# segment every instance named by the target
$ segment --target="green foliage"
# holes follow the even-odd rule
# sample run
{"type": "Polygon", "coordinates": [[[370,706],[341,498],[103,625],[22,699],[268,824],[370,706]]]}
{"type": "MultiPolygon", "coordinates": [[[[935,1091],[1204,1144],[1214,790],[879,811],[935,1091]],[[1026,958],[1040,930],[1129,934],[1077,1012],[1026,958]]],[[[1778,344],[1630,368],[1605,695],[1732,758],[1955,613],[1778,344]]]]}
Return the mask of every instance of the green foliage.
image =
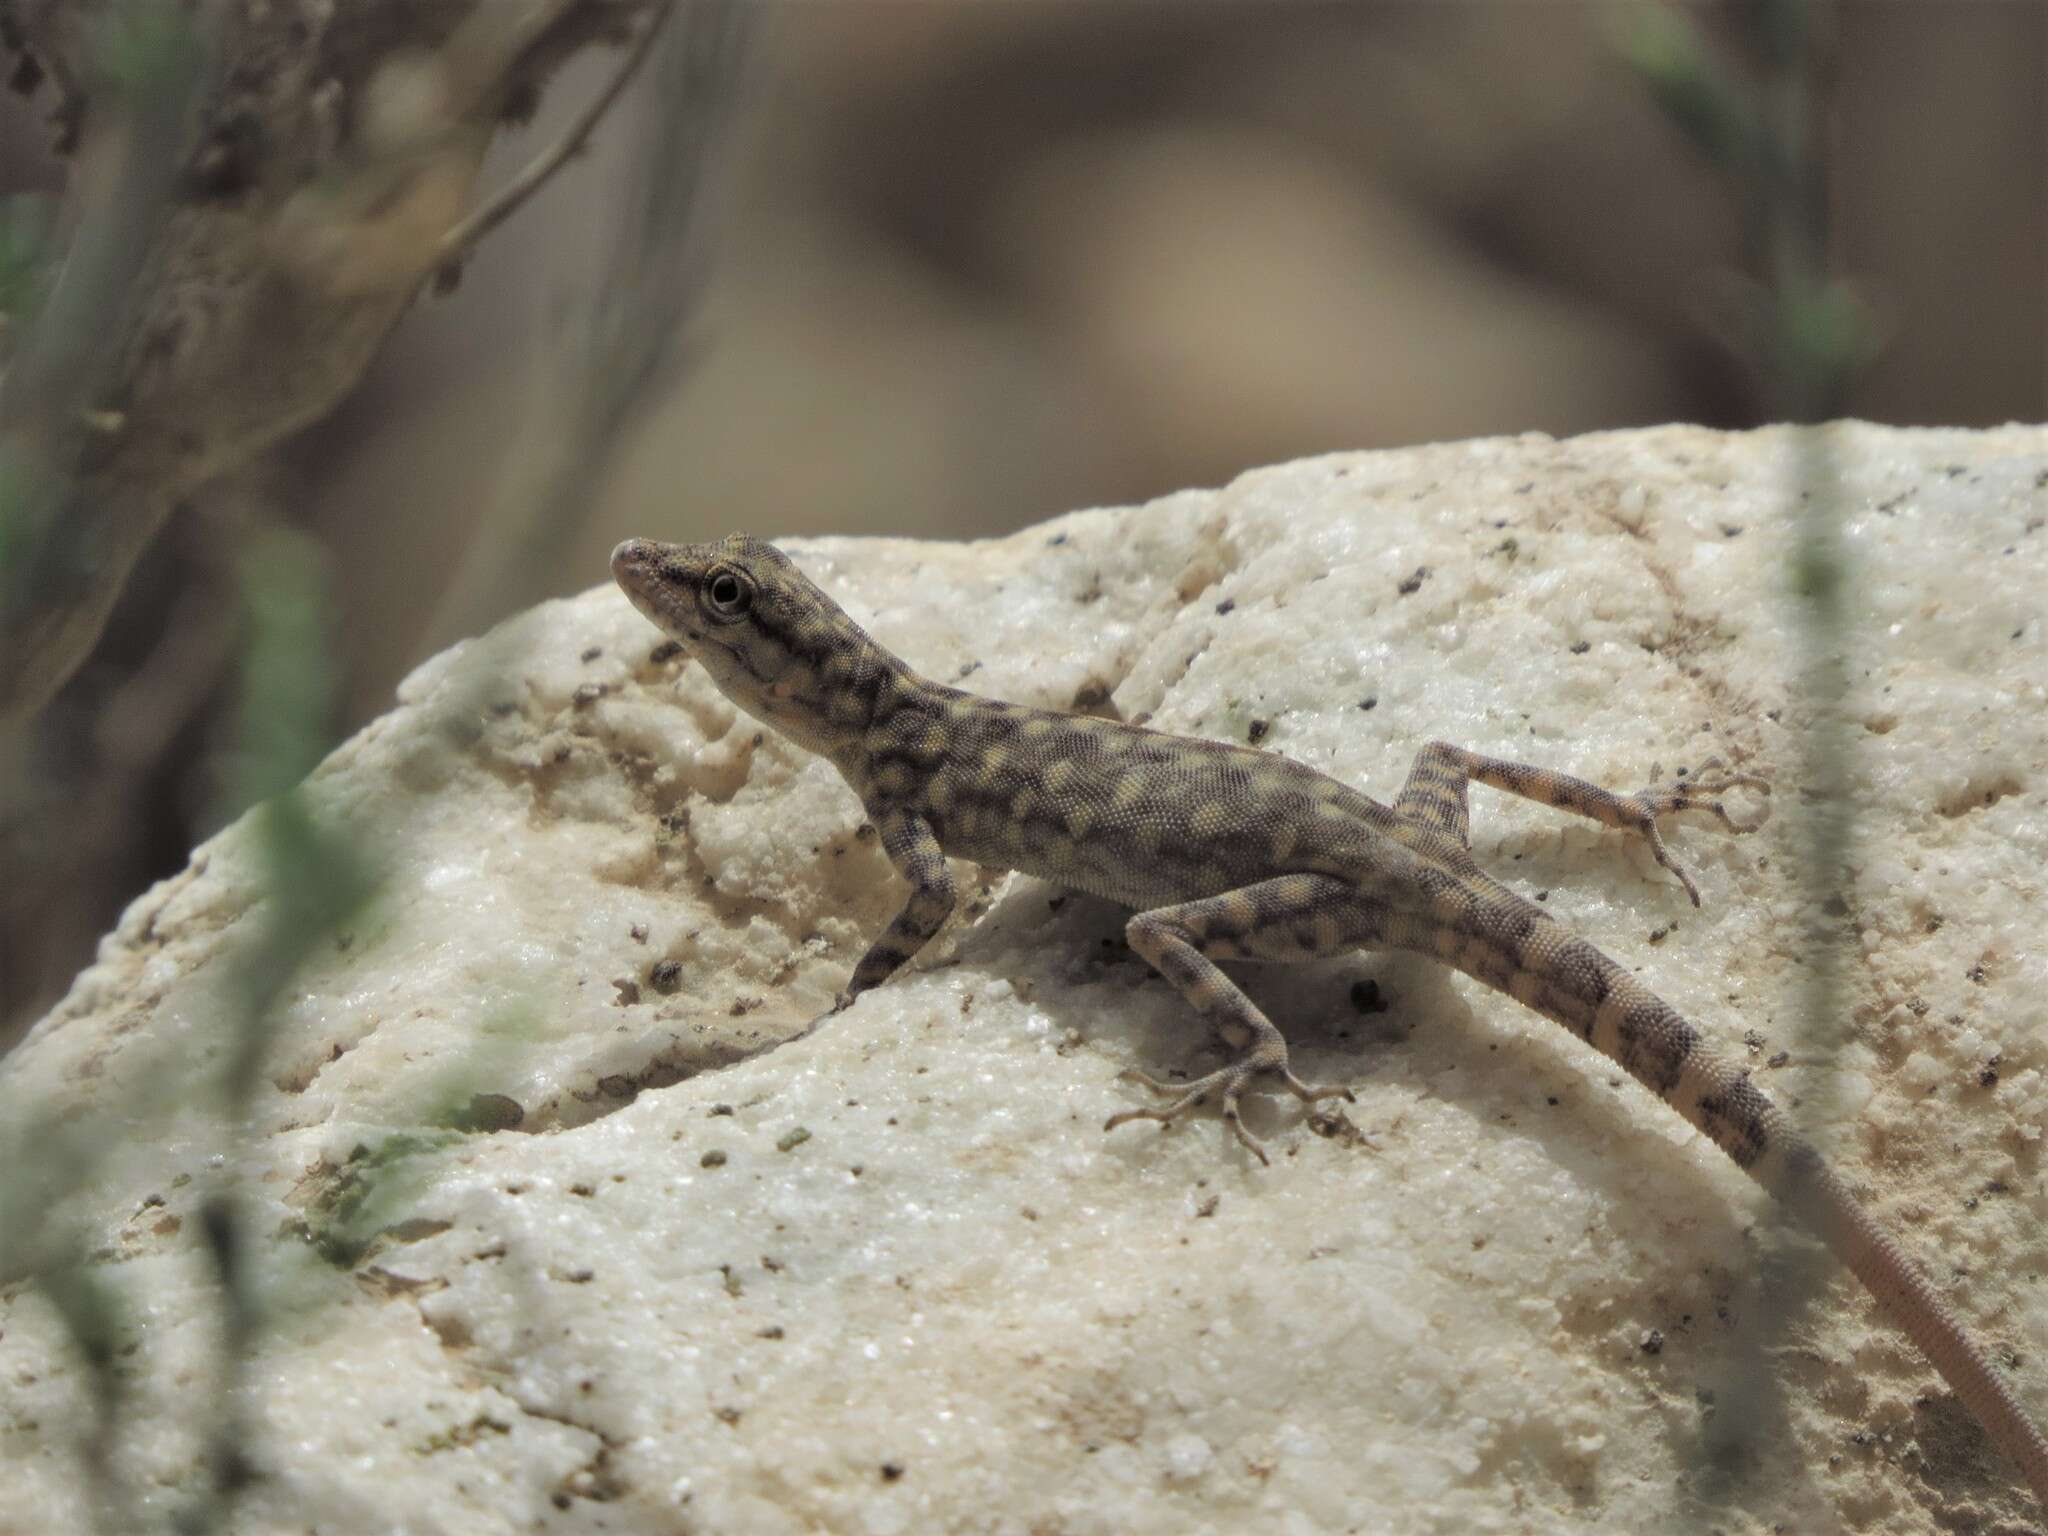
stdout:
{"type": "Polygon", "coordinates": [[[41,563],[53,498],[47,479],[14,444],[0,438],[0,617],[24,606],[35,597],[35,575],[41,563]]]}
{"type": "MultiPolygon", "coordinates": [[[[1728,341],[1756,368],[1774,410],[1795,422],[1823,423],[1840,413],[1851,381],[1875,353],[1874,330],[1852,286],[1829,271],[1824,170],[1813,126],[1825,60],[1814,7],[1805,0],[1757,0],[1733,14],[1762,70],[1756,82],[1742,79],[1721,64],[1691,16],[1669,5],[1637,12],[1622,50],[1670,121],[1729,182],[1742,207],[1749,265],[1728,341]]],[[[1852,908],[1853,734],[1845,725],[1851,567],[1839,533],[1844,501],[1831,430],[1814,424],[1794,437],[1796,499],[1786,513],[1793,534],[1787,579],[1799,619],[1798,691],[1803,719],[1798,738],[1800,885],[1808,919],[1802,949],[1794,1054],[1813,1062],[1829,1060],[1842,1043],[1847,1012],[1842,985],[1852,908]]],[[[1703,1447],[1720,1480],[1741,1476],[1753,1439],[1780,1411],[1767,1363],[1795,1317],[1813,1304],[1822,1282],[1809,1244],[1788,1243],[1781,1231],[1763,1256],[1772,1302],[1737,1380],[1720,1392],[1722,1412],[1708,1425],[1703,1447]]],[[[1825,1087],[1798,1105],[1807,1135],[1835,1120],[1825,1087]]]]}
{"type": "MultiPolygon", "coordinates": [[[[337,683],[328,647],[331,616],[323,549],[307,536],[277,527],[254,531],[238,559],[238,574],[248,630],[241,688],[239,738],[228,779],[226,813],[291,791],[317,763],[329,743],[337,683]]],[[[297,842],[280,851],[289,856],[311,855],[318,850],[297,842]]]]}
{"type": "Polygon", "coordinates": [[[1756,161],[1765,136],[1762,118],[1748,92],[1718,62],[1692,18],[1674,9],[1655,7],[1632,14],[1632,24],[1623,30],[1618,40],[1623,55],[1676,128],[1687,137],[1710,163],[1729,169],[1756,161]]]}
{"type": "Polygon", "coordinates": [[[1834,415],[1853,377],[1877,357],[1880,347],[1868,309],[1851,284],[1843,280],[1802,270],[1787,273],[1757,324],[1756,345],[1762,350],[1768,370],[1778,378],[1783,396],[1794,405],[1794,416],[1834,415]],[[1807,410],[1798,409],[1798,402],[1812,402],[1807,410]]]}
{"type": "MultiPolygon", "coordinates": [[[[419,1214],[420,1201],[464,1137],[516,1125],[525,1111],[506,1095],[482,1092],[494,1059],[531,1031],[530,1013],[504,1009],[382,1137],[368,1137],[344,1165],[318,1175],[294,1240],[277,1232],[274,1209],[248,1183],[274,1150],[257,1139],[270,1037],[295,975],[342,937],[376,930],[377,844],[392,833],[352,805],[344,822],[306,782],[331,744],[337,692],[328,566],[320,546],[296,532],[260,527],[237,533],[243,631],[237,726],[215,764],[221,820],[246,815],[239,846],[260,861],[261,890],[228,939],[217,969],[188,994],[218,1001],[200,1039],[127,1040],[89,1118],[73,1104],[11,1102],[0,1108],[0,1284],[26,1280],[48,1298],[78,1359],[94,1413],[84,1453],[103,1530],[222,1531],[235,1523],[235,1501],[258,1473],[243,1457],[265,1407],[247,1373],[267,1328],[353,1289],[334,1269],[360,1267],[380,1246],[438,1229],[419,1214]],[[112,1169],[197,1104],[219,1105],[217,1158],[195,1177],[193,1216],[179,1230],[211,1269],[212,1317],[192,1320],[218,1342],[210,1380],[194,1385],[187,1428],[205,1447],[197,1474],[151,1494],[153,1521],[128,1508],[112,1431],[134,1399],[127,1353],[156,1307],[143,1266],[118,1269],[103,1242],[112,1169]]],[[[99,579],[77,511],[92,504],[85,464],[101,432],[118,425],[116,359],[156,230],[175,204],[209,56],[208,8],[157,0],[105,0],[83,9],[91,57],[81,79],[107,184],[57,248],[48,204],[29,198],[0,203],[0,359],[10,364],[7,418],[0,425],[0,619],[27,607],[28,628],[78,579],[99,579]]],[[[657,267],[671,276],[684,268],[672,251],[657,267]]],[[[504,1432],[482,1419],[463,1434],[504,1432]]]]}
{"type": "MultiPolygon", "coordinates": [[[[247,1143],[275,1006],[295,971],[371,901],[378,881],[362,834],[335,829],[301,784],[328,746],[335,684],[324,557],[318,546],[297,533],[258,531],[250,535],[240,569],[245,623],[239,730],[221,770],[230,812],[257,801],[249,821],[263,869],[265,891],[225,972],[230,980],[215,1026],[222,1049],[133,1069],[136,1088],[95,1127],[22,1103],[0,1114],[10,1147],[0,1188],[0,1250],[52,1303],[87,1367],[96,1413],[86,1459],[96,1467],[106,1456],[126,1392],[117,1347],[126,1306],[101,1255],[90,1250],[90,1218],[74,1228],[67,1219],[117,1146],[104,1133],[109,1120],[142,1137],[175,1103],[213,1092],[223,1107],[225,1171],[200,1203],[193,1229],[214,1269],[219,1372],[202,1421],[206,1471],[169,1523],[177,1531],[218,1531],[253,1472],[242,1455],[249,1412],[242,1375],[273,1304],[278,1266],[238,1182],[239,1140],[247,1143]]],[[[386,1225],[419,1184],[392,1176],[408,1149],[396,1147],[356,1178],[346,1209],[332,1219],[334,1245],[347,1243],[352,1221],[386,1225]]],[[[38,499],[14,456],[0,452],[0,533],[17,538],[23,509],[38,499]]],[[[108,1529],[128,1529],[116,1481],[96,1474],[108,1529]]]]}
{"type": "Polygon", "coordinates": [[[123,95],[141,97],[170,87],[182,91],[183,83],[198,72],[204,57],[203,41],[187,8],[156,0],[119,0],[99,18],[92,58],[100,83],[123,95]]]}
{"type": "Polygon", "coordinates": [[[0,347],[5,347],[8,336],[38,309],[50,281],[54,211],[50,198],[25,194],[0,198],[0,347]]]}
{"type": "Polygon", "coordinates": [[[267,877],[269,902],[259,935],[237,967],[241,1010],[232,1022],[233,1048],[225,1088],[238,1121],[255,1089],[270,1007],[298,966],[370,900],[376,880],[356,842],[321,825],[300,785],[327,747],[335,687],[328,638],[330,627],[323,553],[309,538],[293,532],[266,529],[253,535],[239,565],[247,624],[238,745],[225,776],[230,810],[260,800],[253,818],[267,877]]]}
{"type": "Polygon", "coordinates": [[[441,1153],[462,1139],[452,1132],[418,1134],[402,1132],[388,1135],[374,1145],[358,1144],[342,1167],[330,1170],[307,1212],[299,1232],[324,1262],[343,1270],[354,1268],[382,1236],[407,1230],[408,1216],[431,1181],[441,1153]]]}
{"type": "Polygon", "coordinates": [[[1874,326],[1851,284],[1828,273],[1824,180],[1813,125],[1821,46],[1811,6],[1802,0],[1760,0],[1739,12],[1747,40],[1764,67],[1760,79],[1746,79],[1724,63],[1694,16],[1670,4],[1629,9],[1618,48],[1669,121],[1727,181],[1742,209],[1751,280],[1740,287],[1727,341],[1760,375],[1775,412],[1795,421],[1823,420],[1839,413],[1850,381],[1875,355],[1874,326]]]}
{"type": "Polygon", "coordinates": [[[17,645],[16,621],[25,614],[33,627],[39,607],[60,625],[100,566],[86,531],[95,525],[69,480],[92,451],[95,424],[118,418],[104,410],[108,367],[123,329],[119,319],[153,226],[167,208],[207,50],[190,7],[154,0],[118,0],[93,14],[89,72],[94,110],[129,125],[122,146],[100,157],[106,172],[93,179],[100,196],[88,202],[60,252],[47,200],[23,196],[0,203],[0,358],[7,368],[0,425],[0,622],[17,645]]]}
{"type": "MultiPolygon", "coordinates": [[[[31,326],[49,292],[54,268],[53,213],[48,199],[31,196],[0,198],[0,367],[5,365],[21,332],[31,326]]],[[[13,610],[29,595],[25,588],[45,539],[52,496],[45,479],[18,444],[0,438],[0,615],[13,610]]]]}

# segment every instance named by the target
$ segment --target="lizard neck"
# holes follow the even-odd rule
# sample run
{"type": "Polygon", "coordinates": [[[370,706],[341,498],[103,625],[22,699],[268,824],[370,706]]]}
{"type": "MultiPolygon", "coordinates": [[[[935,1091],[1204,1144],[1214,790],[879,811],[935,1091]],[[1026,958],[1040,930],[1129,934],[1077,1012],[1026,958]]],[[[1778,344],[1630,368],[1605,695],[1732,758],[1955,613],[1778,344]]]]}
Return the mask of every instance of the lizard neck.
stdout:
{"type": "Polygon", "coordinates": [[[822,654],[788,659],[772,679],[726,690],[754,716],[803,747],[824,756],[843,768],[866,760],[866,737],[874,722],[902,709],[932,687],[895,656],[849,623],[822,654]]]}

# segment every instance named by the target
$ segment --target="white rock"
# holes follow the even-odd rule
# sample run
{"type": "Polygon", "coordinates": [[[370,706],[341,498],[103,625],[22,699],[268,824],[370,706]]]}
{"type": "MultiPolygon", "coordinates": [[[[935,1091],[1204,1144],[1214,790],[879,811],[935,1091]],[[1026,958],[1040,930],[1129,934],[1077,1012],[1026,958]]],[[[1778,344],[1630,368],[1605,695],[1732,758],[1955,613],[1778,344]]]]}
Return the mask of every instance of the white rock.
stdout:
{"type": "MultiPolygon", "coordinates": [[[[838,779],[736,712],[606,586],[433,659],[311,781],[311,803],[384,869],[377,905],[295,979],[277,1013],[249,1137],[236,1143],[213,1105],[236,969],[266,911],[252,826],[233,826],[132,907],[70,996],[0,1069],[17,1194],[93,1155],[8,1273],[72,1235],[123,1304],[125,1402],[114,1466],[156,1529],[193,1489],[216,1323],[196,1211],[230,1167],[249,1192],[271,1322],[248,1373],[262,1479],[240,1506],[243,1531],[1533,1531],[1666,1529],[1705,1498],[1729,1527],[1936,1531],[1968,1500],[2033,1514],[1916,1357],[1837,1272],[1793,1322],[1750,1479],[1723,1485],[1703,1466],[1702,1396],[1727,1402],[1771,1302],[1756,1286],[1760,1195],[1669,1112],[1549,1023],[1416,959],[1364,959],[1252,977],[1307,1075],[1356,1083],[1355,1137],[1311,1135],[1293,1102],[1261,1094],[1249,1114],[1275,1165],[1251,1165],[1214,1120],[1101,1133],[1133,1096],[1117,1072],[1210,1059],[1182,1004],[1113,940],[1119,913],[999,874],[927,962],[796,1044],[901,892],[838,779]],[[431,1122],[478,1093],[519,1128],[456,1135],[431,1122]],[[385,1234],[349,1261],[339,1207],[370,1193],[360,1222],[385,1234]],[[1391,1008],[1361,1017],[1350,989],[1372,976],[1391,1008]]],[[[1125,716],[1281,750],[1387,798],[1430,736],[1634,788],[1719,754],[1776,780],[1775,818],[1747,839],[1695,818],[1669,833],[1706,899],[1698,913],[1638,845],[1535,806],[1474,792],[1478,856],[1629,964],[1827,1128],[1843,1164],[1978,1330],[2021,1355],[2016,1388],[2048,1417],[2048,1210],[2038,1146],[2048,1102],[2048,735],[2039,594],[2048,588],[2048,432],[1933,433],[1839,429],[1853,559],[1859,948],[1847,974],[1853,1094],[1792,1036],[1801,979],[1799,626],[1787,589],[1792,438],[1673,429],[1555,442],[1538,437],[1316,459],[1134,509],[1082,513],[981,546],[810,540],[792,552],[884,640],[933,677],[1056,706],[1107,694],[1125,716]]],[[[45,1298],[17,1276],[0,1291],[0,1530],[84,1531],[88,1380],[45,1298]]]]}

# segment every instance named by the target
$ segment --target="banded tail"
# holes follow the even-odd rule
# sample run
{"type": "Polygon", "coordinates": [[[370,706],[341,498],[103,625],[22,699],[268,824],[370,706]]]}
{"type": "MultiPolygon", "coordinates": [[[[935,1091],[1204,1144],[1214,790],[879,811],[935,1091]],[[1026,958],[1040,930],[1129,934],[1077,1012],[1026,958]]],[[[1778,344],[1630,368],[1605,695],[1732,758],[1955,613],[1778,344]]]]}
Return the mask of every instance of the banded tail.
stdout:
{"type": "Polygon", "coordinates": [[[2017,1465],[2038,1499],[2048,1508],[2048,1439],[1924,1273],[1875,1219],[1776,1103],[1751,1081],[1748,1071],[1713,1053],[1696,1027],[1614,961],[1502,887],[1496,897],[1516,906],[1512,920],[1479,925],[1496,932],[1509,927],[1527,934],[1512,953],[1493,944],[1442,957],[1476,979],[1519,1000],[1581,1036],[1683,1116],[1795,1215],[1869,1290],[1885,1313],[1916,1343],[2000,1450],[2017,1465]]]}

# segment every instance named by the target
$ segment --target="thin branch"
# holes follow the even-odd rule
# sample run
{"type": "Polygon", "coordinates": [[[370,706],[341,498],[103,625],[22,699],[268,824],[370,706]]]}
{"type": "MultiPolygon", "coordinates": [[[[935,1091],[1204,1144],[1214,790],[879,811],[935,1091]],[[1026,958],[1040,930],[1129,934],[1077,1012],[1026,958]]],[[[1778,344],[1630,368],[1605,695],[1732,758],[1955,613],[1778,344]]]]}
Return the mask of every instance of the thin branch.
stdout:
{"type": "Polygon", "coordinates": [[[572,158],[583,149],[589,137],[652,52],[654,43],[676,6],[665,3],[653,9],[649,19],[618,70],[560,138],[542,154],[527,164],[505,187],[443,237],[437,268],[444,275],[461,263],[477,243],[506,220],[572,158]]]}

